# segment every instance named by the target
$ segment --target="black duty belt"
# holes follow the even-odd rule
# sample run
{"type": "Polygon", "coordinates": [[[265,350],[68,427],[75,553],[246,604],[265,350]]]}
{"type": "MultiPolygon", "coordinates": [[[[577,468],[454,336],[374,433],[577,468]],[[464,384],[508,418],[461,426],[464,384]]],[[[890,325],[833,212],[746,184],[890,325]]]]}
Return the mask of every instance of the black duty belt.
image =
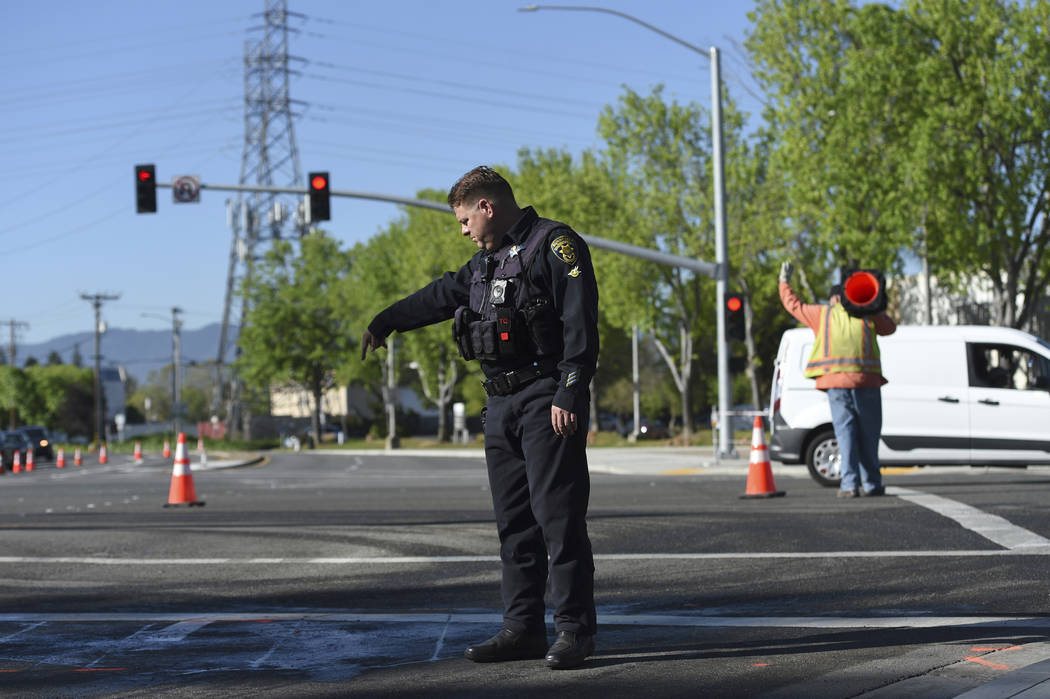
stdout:
{"type": "Polygon", "coordinates": [[[535,380],[544,376],[550,375],[557,365],[553,362],[534,362],[533,364],[524,368],[499,374],[483,382],[483,386],[488,396],[504,396],[512,394],[521,388],[535,380]]]}

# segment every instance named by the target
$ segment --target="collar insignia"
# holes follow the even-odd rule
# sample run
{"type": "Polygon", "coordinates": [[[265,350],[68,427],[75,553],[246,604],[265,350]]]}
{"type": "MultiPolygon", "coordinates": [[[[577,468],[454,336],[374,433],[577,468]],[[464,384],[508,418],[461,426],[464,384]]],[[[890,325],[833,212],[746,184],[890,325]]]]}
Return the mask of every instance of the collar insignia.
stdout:
{"type": "Polygon", "coordinates": [[[520,249],[519,245],[516,244],[511,247],[509,252],[508,257],[512,258],[518,256],[520,249]]]}
{"type": "Polygon", "coordinates": [[[578,266],[574,266],[568,273],[568,277],[569,276],[574,278],[580,276],[581,272],[578,266]]]}

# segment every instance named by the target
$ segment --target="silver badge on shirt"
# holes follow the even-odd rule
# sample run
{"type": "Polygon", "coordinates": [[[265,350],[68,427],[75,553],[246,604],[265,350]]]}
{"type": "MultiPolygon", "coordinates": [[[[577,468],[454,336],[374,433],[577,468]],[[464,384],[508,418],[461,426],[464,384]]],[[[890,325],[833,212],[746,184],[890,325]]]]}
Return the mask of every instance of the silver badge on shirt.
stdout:
{"type": "Polygon", "coordinates": [[[491,283],[491,302],[495,305],[503,304],[506,300],[506,289],[508,280],[504,279],[499,280],[493,280],[491,283]]]}

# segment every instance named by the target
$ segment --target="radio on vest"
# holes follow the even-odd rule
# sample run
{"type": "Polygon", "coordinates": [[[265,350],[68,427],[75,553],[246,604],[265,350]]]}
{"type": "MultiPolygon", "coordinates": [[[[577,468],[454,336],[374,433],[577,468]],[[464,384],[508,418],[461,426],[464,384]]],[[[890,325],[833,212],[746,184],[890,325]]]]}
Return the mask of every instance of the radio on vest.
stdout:
{"type": "Polygon", "coordinates": [[[856,317],[862,317],[876,314],[886,309],[887,305],[884,276],[881,271],[868,269],[855,269],[844,272],[843,277],[841,303],[849,315],[856,317]]]}

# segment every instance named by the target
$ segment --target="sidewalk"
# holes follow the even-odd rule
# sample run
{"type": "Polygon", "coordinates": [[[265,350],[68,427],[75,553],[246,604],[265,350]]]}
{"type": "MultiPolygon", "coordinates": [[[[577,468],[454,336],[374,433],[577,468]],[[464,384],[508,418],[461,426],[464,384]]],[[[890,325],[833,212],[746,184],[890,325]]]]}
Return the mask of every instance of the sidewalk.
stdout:
{"type": "MultiPolygon", "coordinates": [[[[602,473],[614,475],[662,475],[725,474],[746,476],[749,468],[750,448],[738,446],[736,457],[715,459],[713,447],[644,446],[640,447],[592,447],[587,450],[589,469],[592,473],[602,473]]],[[[446,449],[398,449],[394,450],[370,449],[319,449],[308,452],[315,454],[354,456],[386,456],[454,458],[470,458],[483,459],[485,455],[482,448],[450,448],[446,449]]],[[[784,466],[778,462],[772,462],[772,472],[798,475],[806,470],[804,465],[784,466]]]]}

